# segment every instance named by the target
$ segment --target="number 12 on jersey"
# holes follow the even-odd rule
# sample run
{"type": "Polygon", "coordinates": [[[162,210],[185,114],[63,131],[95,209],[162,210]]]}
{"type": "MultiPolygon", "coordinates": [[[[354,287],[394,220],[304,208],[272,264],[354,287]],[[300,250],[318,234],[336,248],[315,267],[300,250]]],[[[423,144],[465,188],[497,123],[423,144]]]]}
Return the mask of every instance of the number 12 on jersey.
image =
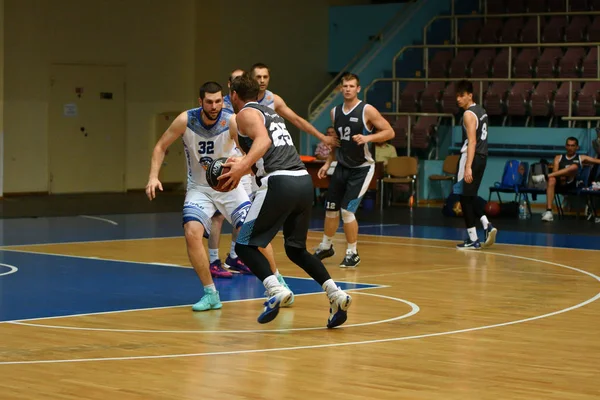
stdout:
{"type": "Polygon", "coordinates": [[[345,127],[338,127],[338,131],[340,136],[340,140],[345,140],[349,141],[350,139],[351,128],[347,126],[345,127]]]}

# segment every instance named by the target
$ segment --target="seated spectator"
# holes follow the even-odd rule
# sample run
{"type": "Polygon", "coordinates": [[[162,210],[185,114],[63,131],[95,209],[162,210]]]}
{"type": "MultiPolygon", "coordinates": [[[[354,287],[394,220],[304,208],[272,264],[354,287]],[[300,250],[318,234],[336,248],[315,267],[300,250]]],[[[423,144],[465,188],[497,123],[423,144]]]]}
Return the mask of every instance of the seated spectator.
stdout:
{"type": "MultiPolygon", "coordinates": [[[[328,157],[331,151],[330,147],[324,143],[325,142],[320,141],[316,148],[315,153],[315,157],[319,160],[326,160],[328,157]]],[[[335,131],[334,127],[330,126],[331,127],[328,127],[326,132],[327,136],[335,136],[335,131]]]]}
{"type": "Polygon", "coordinates": [[[382,161],[384,164],[384,171],[388,172],[387,171],[387,164],[389,159],[392,158],[397,157],[397,152],[395,147],[388,142],[375,142],[375,161],[378,162],[382,161]]]}
{"type": "Polygon", "coordinates": [[[582,155],[576,154],[579,148],[578,143],[578,139],[574,137],[569,137],[566,141],[566,154],[558,155],[554,158],[554,165],[553,172],[548,174],[546,194],[547,200],[547,209],[542,215],[542,221],[553,221],[553,216],[552,209],[555,193],[565,193],[576,188],[576,177],[583,163],[592,164],[600,164],[600,159],[590,157],[586,155],[582,155]]]}

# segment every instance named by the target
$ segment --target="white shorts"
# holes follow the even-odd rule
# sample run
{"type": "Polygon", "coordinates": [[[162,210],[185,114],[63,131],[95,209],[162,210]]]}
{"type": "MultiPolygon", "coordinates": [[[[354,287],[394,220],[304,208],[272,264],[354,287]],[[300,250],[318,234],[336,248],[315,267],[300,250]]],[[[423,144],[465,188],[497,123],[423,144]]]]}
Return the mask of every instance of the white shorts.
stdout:
{"type": "Polygon", "coordinates": [[[255,198],[253,197],[257,194],[256,193],[260,188],[261,187],[257,185],[256,178],[255,176],[251,176],[251,194],[252,192],[251,198],[255,198]]]}
{"type": "Polygon", "coordinates": [[[218,192],[209,187],[189,184],[188,187],[183,208],[183,224],[192,221],[200,222],[204,227],[206,236],[210,235],[211,223],[212,216],[218,211],[223,214],[230,224],[235,228],[241,227],[244,222],[250,208],[251,203],[247,194],[243,187],[239,186],[234,190],[227,192],[218,192]]]}
{"type": "Polygon", "coordinates": [[[250,175],[245,175],[241,178],[240,183],[239,187],[240,186],[242,186],[245,191],[251,200],[252,200],[255,190],[253,190],[254,177],[250,175]]]}

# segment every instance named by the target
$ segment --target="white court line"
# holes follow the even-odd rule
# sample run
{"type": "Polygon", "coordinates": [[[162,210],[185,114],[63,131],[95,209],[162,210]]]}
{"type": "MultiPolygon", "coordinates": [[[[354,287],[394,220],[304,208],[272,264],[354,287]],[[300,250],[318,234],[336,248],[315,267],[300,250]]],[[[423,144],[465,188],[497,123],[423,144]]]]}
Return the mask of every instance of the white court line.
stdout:
{"type": "MultiPolygon", "coordinates": [[[[359,225],[359,228],[373,228],[380,227],[399,226],[403,224],[399,224],[393,223],[395,224],[381,224],[363,225],[359,225]]],[[[308,231],[317,232],[321,232],[325,229],[323,228],[313,228],[308,231]]],[[[341,232],[343,231],[336,231],[336,233],[341,232]]]]}
{"type": "MultiPolygon", "coordinates": [[[[190,353],[163,355],[96,358],[16,361],[0,362],[0,365],[41,364],[79,362],[110,361],[126,361],[135,360],[185,358],[192,357],[246,354],[325,348],[370,344],[375,344],[426,338],[443,336],[471,332],[514,325],[542,319],[575,310],[600,299],[600,291],[595,296],[570,307],[549,313],[528,318],[495,324],[450,331],[408,336],[404,336],[391,338],[326,344],[262,349],[238,350],[216,352],[190,353]]],[[[562,264],[526,257],[480,250],[476,253],[485,254],[491,254],[499,256],[527,260],[560,267],[584,274],[600,282],[600,277],[590,272],[562,264]]],[[[455,248],[440,246],[414,244],[411,246],[446,249],[457,251],[455,248]]],[[[412,245],[389,242],[393,245],[412,245]]]]}
{"type": "Polygon", "coordinates": [[[60,242],[38,243],[23,244],[13,245],[8,245],[0,246],[0,250],[5,250],[6,247],[16,248],[21,247],[39,246],[62,245],[69,245],[95,243],[127,242],[132,241],[138,241],[159,240],[179,238],[184,238],[184,235],[178,235],[174,236],[153,237],[133,238],[112,239],[98,240],[83,241],[60,242]]]}
{"type": "Polygon", "coordinates": [[[84,215],[80,215],[79,217],[96,220],[102,221],[116,226],[118,223],[116,221],[104,218],[92,216],[84,215]]]}
{"type": "MultiPolygon", "coordinates": [[[[211,331],[205,330],[150,330],[128,329],[98,328],[91,328],[67,326],[38,324],[33,323],[9,321],[10,324],[27,326],[54,329],[86,331],[121,332],[138,333],[167,333],[186,334],[190,333],[195,334],[216,334],[249,333],[269,333],[282,332],[301,331],[324,330],[329,329],[325,327],[286,328],[278,329],[239,330],[215,330],[211,331]]],[[[356,294],[377,297],[387,299],[406,304],[412,309],[409,312],[399,316],[387,319],[368,322],[344,325],[344,328],[368,326],[392,322],[411,317],[419,312],[420,308],[415,303],[402,299],[394,297],[370,293],[362,293],[357,291],[356,294]]],[[[306,295],[311,295],[319,293],[303,294],[306,295]]]]}
{"type": "Polygon", "coordinates": [[[0,266],[8,267],[9,271],[0,273],[0,276],[6,276],[17,272],[18,270],[18,268],[12,265],[1,263],[0,262],[0,266]]]}
{"type": "MultiPolygon", "coordinates": [[[[150,265],[170,267],[178,268],[193,269],[191,266],[186,266],[168,263],[150,262],[132,261],[120,259],[107,258],[103,258],[95,256],[85,256],[62,254],[47,252],[41,252],[33,250],[5,249],[0,248],[0,252],[4,251],[8,252],[12,252],[53,256],[60,257],[83,259],[87,259],[120,263],[127,263],[145,265],[150,265]]],[[[340,280],[336,280],[336,282],[351,284],[370,285],[381,287],[390,287],[388,286],[373,283],[359,282],[353,282],[340,280]]],[[[288,277],[290,278],[306,280],[313,280],[311,277],[301,277],[286,275],[284,275],[284,278],[288,277]]]]}
{"type": "MultiPolygon", "coordinates": [[[[178,308],[186,307],[190,307],[194,304],[185,304],[181,305],[169,306],[151,307],[120,310],[97,312],[74,314],[56,316],[29,318],[16,320],[0,321],[0,324],[17,323],[31,321],[37,321],[53,319],[62,319],[76,317],[90,316],[112,314],[133,312],[140,311],[158,310],[178,308]]],[[[371,287],[347,289],[343,289],[347,292],[353,292],[387,288],[391,287],[387,285],[375,285],[371,287]]],[[[255,301],[264,301],[266,297],[262,297],[234,300],[220,301],[223,303],[231,303],[255,301]]],[[[313,292],[309,293],[295,294],[295,297],[322,294],[322,292],[313,292]]]]}
{"type": "MultiPolygon", "coordinates": [[[[460,241],[459,239],[443,239],[424,237],[407,236],[397,235],[371,234],[359,233],[359,237],[358,244],[365,242],[359,239],[361,236],[405,239],[412,240],[418,240],[435,241],[456,243],[460,241]]],[[[596,249],[574,248],[556,246],[544,245],[523,244],[501,243],[496,242],[493,246],[507,246],[530,247],[548,249],[568,250],[587,251],[596,252],[600,251],[596,249]]],[[[449,229],[464,229],[462,228],[441,227],[431,226],[432,228],[449,229]]],[[[533,232],[533,234],[546,235],[554,235],[553,233],[533,232]]],[[[309,232],[321,233],[321,231],[310,229],[309,232]]],[[[400,226],[406,226],[410,227],[410,225],[402,224],[397,224],[400,226]]],[[[344,239],[334,239],[334,241],[345,241],[344,239]]],[[[319,238],[313,238],[309,237],[309,239],[313,239],[317,240],[319,238]]],[[[514,233],[519,231],[510,231],[514,233]]]]}

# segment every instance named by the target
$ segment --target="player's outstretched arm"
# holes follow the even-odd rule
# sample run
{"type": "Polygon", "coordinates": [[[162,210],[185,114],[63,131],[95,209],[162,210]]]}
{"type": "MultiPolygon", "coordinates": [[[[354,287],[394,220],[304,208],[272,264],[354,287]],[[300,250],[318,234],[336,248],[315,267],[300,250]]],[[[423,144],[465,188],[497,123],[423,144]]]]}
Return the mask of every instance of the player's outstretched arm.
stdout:
{"type": "Polygon", "coordinates": [[[292,109],[288,107],[284,100],[279,95],[274,95],[274,99],[275,111],[281,116],[302,131],[304,131],[310,134],[326,144],[333,147],[339,146],[339,140],[335,137],[325,135],[320,132],[311,124],[303,118],[296,114],[292,109]]]}
{"type": "Polygon", "coordinates": [[[582,155],[580,156],[582,163],[600,164],[600,159],[598,158],[594,158],[586,155],[582,155]]]}
{"type": "Polygon", "coordinates": [[[161,182],[159,180],[159,175],[160,169],[165,157],[166,151],[170,145],[184,134],[187,124],[187,113],[183,112],[177,117],[163,134],[155,146],[152,155],[150,172],[148,182],[146,186],[146,193],[150,201],[156,197],[156,189],[163,190],[161,182]]]}

